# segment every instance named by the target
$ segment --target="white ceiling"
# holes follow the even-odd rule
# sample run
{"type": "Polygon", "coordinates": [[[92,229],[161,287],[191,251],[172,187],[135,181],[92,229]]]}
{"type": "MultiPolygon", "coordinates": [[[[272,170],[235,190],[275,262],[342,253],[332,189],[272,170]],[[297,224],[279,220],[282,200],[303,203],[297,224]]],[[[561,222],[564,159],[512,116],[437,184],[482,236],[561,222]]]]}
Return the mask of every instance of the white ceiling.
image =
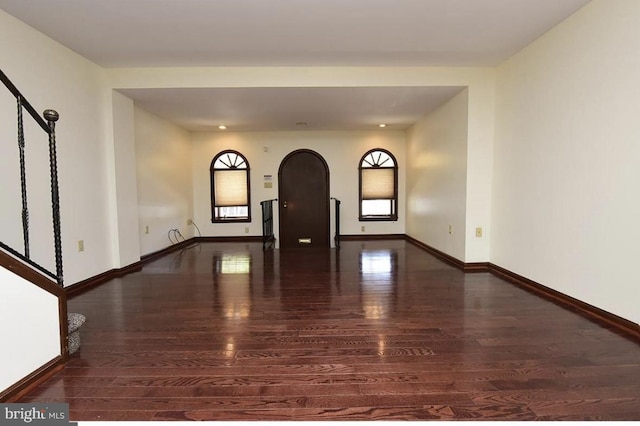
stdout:
{"type": "MultiPolygon", "coordinates": [[[[590,0],[107,0],[0,0],[0,8],[103,67],[274,66],[496,66],[586,4],[590,0]]],[[[204,89],[124,90],[144,108],[192,130],[206,130],[221,122],[238,123],[236,130],[278,130],[287,128],[299,121],[309,122],[308,128],[348,129],[382,121],[394,122],[401,129],[457,92],[460,88],[401,88],[204,89]]]]}
{"type": "Polygon", "coordinates": [[[259,88],[173,89],[135,89],[119,90],[125,95],[136,100],[139,106],[160,116],[171,117],[172,121],[187,129],[198,131],[210,130],[222,124],[235,131],[329,130],[375,130],[380,123],[386,123],[388,129],[404,130],[425,114],[460,92],[461,87],[354,87],[349,88],[259,88]]]}

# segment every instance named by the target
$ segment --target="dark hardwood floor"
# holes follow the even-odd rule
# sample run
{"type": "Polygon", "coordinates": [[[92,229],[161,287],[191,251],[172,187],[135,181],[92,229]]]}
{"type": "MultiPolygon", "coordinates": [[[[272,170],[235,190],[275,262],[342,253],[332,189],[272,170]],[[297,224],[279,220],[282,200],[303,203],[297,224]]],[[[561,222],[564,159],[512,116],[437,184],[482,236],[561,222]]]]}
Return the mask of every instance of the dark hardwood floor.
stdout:
{"type": "Polygon", "coordinates": [[[617,332],[485,273],[463,274],[403,240],[393,241],[343,242],[340,251],[277,251],[264,254],[259,243],[205,243],[147,264],[143,270],[109,282],[69,300],[69,311],[85,314],[88,320],[81,330],[82,348],[71,357],[66,368],[26,396],[21,402],[68,402],[72,420],[367,420],[386,419],[603,420],[640,420],[640,345],[617,332]]]}

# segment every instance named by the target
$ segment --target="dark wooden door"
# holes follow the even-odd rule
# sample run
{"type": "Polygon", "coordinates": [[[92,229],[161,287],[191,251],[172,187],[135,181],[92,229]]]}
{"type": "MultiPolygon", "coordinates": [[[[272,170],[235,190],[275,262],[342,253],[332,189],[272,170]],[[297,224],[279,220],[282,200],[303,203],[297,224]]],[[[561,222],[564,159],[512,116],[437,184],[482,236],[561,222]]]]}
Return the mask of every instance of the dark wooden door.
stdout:
{"type": "Polygon", "coordinates": [[[289,154],[281,163],[278,176],[279,182],[279,214],[280,248],[309,247],[329,247],[329,235],[330,229],[329,214],[329,171],[325,160],[316,152],[309,150],[298,150],[289,154]]]}

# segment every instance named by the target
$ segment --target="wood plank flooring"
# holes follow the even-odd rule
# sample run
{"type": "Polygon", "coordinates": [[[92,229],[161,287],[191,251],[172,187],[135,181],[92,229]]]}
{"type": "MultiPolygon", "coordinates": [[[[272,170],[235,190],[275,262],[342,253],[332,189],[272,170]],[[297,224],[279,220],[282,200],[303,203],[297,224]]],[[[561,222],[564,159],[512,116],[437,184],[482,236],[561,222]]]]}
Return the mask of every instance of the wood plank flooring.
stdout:
{"type": "Polygon", "coordinates": [[[640,344],[605,327],[485,273],[467,274],[450,267],[405,241],[343,241],[340,251],[277,251],[264,254],[259,243],[204,243],[149,263],[143,270],[109,282],[69,300],[69,311],[86,315],[80,351],[72,356],[65,369],[23,398],[22,402],[68,402],[72,421],[119,420],[423,420],[431,419],[558,420],[640,420],[640,344]]]}

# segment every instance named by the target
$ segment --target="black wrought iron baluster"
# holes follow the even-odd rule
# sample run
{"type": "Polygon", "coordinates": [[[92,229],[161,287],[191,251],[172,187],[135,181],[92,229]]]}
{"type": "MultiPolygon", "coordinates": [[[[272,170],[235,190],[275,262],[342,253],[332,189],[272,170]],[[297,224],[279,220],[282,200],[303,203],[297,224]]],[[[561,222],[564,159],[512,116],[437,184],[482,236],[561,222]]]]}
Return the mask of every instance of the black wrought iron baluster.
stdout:
{"type": "Polygon", "coordinates": [[[330,198],[333,199],[335,203],[335,234],[334,238],[335,246],[336,248],[340,248],[340,208],[341,202],[339,199],[335,198],[330,198]]]}
{"type": "Polygon", "coordinates": [[[57,161],[55,139],[55,122],[59,120],[59,115],[56,111],[48,109],[44,111],[43,115],[47,122],[50,129],[49,134],[49,148],[50,164],[51,186],[52,211],[54,234],[55,258],[57,282],[63,288],[63,272],[62,257],[61,234],[60,208],[57,166],[57,161]]]}
{"type": "Polygon", "coordinates": [[[336,231],[335,240],[336,248],[340,248],[340,215],[341,201],[337,199],[336,200],[336,231]]]}
{"type": "Polygon", "coordinates": [[[275,246],[275,237],[273,231],[273,202],[278,200],[276,199],[272,199],[270,200],[266,200],[261,202],[262,212],[262,221],[263,243],[263,250],[270,248],[268,245],[275,246]]]}
{"type": "Polygon", "coordinates": [[[23,122],[22,97],[17,95],[18,133],[19,161],[20,165],[20,180],[21,186],[22,208],[23,242],[24,240],[24,256],[28,259],[30,258],[29,237],[29,216],[27,198],[26,177],[25,154],[25,144],[23,122]]]}

